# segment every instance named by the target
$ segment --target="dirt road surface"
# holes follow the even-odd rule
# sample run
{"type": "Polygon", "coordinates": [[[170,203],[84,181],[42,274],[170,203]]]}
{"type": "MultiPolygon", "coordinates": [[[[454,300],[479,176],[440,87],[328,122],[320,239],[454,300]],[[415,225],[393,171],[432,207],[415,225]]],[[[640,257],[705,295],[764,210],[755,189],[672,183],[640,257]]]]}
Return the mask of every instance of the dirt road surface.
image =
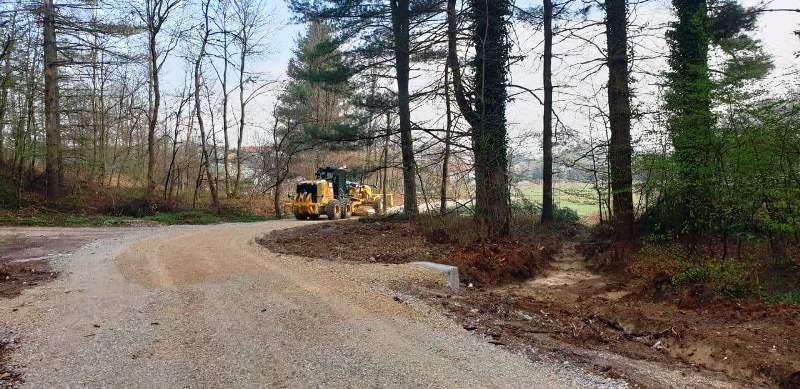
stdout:
{"type": "Polygon", "coordinates": [[[61,274],[55,281],[27,290],[16,298],[0,300],[0,329],[17,341],[9,366],[22,373],[25,384],[37,387],[60,386],[114,386],[181,387],[218,386],[329,387],[624,387],[626,383],[595,375],[560,361],[536,361],[491,344],[411,297],[397,296],[390,286],[405,282],[432,283],[431,276],[408,265],[352,264],[274,254],[255,244],[254,237],[272,230],[295,226],[299,222],[279,221],[250,224],[133,228],[109,230],[0,228],[0,235],[56,236],[84,234],[92,239],[69,255],[52,255],[52,267],[61,274]]]}

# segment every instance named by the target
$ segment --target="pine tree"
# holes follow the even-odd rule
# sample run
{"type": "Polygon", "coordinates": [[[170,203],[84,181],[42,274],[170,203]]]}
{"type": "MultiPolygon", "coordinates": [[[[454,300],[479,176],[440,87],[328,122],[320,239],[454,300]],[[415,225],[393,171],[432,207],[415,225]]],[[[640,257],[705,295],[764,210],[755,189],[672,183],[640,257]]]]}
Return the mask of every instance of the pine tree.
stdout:
{"type": "Polygon", "coordinates": [[[542,204],[542,212],[541,219],[542,223],[548,223],[553,221],[554,215],[553,186],[553,127],[552,129],[553,109],[552,59],[553,33],[552,23],[553,21],[553,4],[552,0],[544,0],[542,20],[544,37],[543,60],[543,70],[542,74],[543,80],[544,97],[543,106],[543,130],[542,134],[543,138],[543,168],[542,181],[543,185],[542,204]]]}
{"type": "Polygon", "coordinates": [[[352,52],[357,59],[364,62],[359,64],[359,68],[364,69],[374,66],[370,63],[393,63],[394,77],[397,88],[396,102],[392,108],[396,108],[399,117],[402,158],[404,197],[404,214],[415,216],[418,212],[416,192],[416,177],[417,169],[414,153],[410,107],[411,97],[409,90],[411,51],[411,21],[430,11],[425,5],[417,10],[412,8],[409,0],[330,0],[324,1],[292,0],[289,5],[297,13],[303,16],[304,21],[323,20],[332,24],[337,30],[338,43],[351,42],[358,42],[352,52]]]}
{"type": "Polygon", "coordinates": [[[757,12],[744,8],[734,0],[672,0],[678,19],[667,32],[667,40],[670,47],[669,70],[667,77],[668,90],[665,99],[665,107],[669,114],[668,125],[674,149],[674,166],[676,178],[670,187],[665,188],[670,217],[681,225],[673,226],[695,235],[714,228],[717,189],[721,178],[718,173],[723,144],[716,130],[716,118],[713,112],[715,94],[733,79],[726,76],[719,80],[712,79],[708,53],[715,48],[728,56],[720,73],[735,77],[756,78],[765,75],[769,68],[769,59],[757,54],[759,47],[758,43],[744,33],[755,29],[757,12]],[[745,68],[753,71],[748,76],[741,72],[745,68]],[[753,56],[740,56],[746,52],[757,53],[753,56]]]}
{"type": "Polygon", "coordinates": [[[634,213],[633,208],[631,161],[632,157],[631,133],[631,116],[628,59],[627,16],[627,0],[606,0],[606,15],[607,57],[609,76],[608,84],[609,125],[611,134],[609,146],[609,160],[610,182],[612,191],[613,213],[612,218],[617,239],[622,241],[629,240],[633,234],[634,213]]]}
{"type": "Polygon", "coordinates": [[[290,80],[284,100],[298,106],[295,112],[301,114],[303,118],[297,118],[302,124],[302,128],[310,138],[326,141],[339,139],[338,131],[342,131],[346,127],[345,122],[350,88],[349,79],[351,75],[350,69],[344,64],[341,54],[333,39],[331,26],[320,21],[313,21],[309,24],[306,34],[298,39],[294,57],[290,61],[288,71],[290,80]]]}

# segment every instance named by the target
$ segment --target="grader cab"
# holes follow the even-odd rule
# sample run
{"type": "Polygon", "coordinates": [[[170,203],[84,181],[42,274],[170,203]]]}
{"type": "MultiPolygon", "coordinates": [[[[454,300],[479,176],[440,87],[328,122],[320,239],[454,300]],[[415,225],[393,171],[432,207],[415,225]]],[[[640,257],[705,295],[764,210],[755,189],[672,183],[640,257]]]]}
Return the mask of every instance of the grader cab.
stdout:
{"type": "MultiPolygon", "coordinates": [[[[343,169],[327,167],[321,168],[316,172],[314,180],[303,181],[297,184],[297,190],[292,205],[292,212],[298,220],[315,219],[324,214],[331,220],[350,217],[351,215],[364,216],[373,212],[382,214],[383,208],[383,194],[377,194],[371,186],[347,181],[347,171],[343,169]]],[[[391,195],[386,197],[387,203],[391,206],[391,195]]]]}

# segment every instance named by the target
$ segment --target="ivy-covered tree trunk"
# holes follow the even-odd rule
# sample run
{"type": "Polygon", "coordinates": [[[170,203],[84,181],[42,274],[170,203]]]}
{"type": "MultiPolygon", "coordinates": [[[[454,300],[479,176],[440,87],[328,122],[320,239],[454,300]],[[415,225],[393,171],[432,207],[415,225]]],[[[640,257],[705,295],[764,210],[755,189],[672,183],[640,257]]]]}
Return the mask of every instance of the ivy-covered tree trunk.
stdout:
{"type": "Polygon", "coordinates": [[[667,34],[670,51],[668,82],[669,91],[666,97],[666,108],[670,113],[669,128],[674,148],[674,158],[678,176],[677,184],[672,193],[665,194],[671,198],[672,211],[677,213],[685,227],[693,233],[703,230],[702,222],[709,219],[711,188],[711,180],[714,174],[713,154],[715,145],[714,120],[711,110],[712,103],[711,98],[712,83],[709,76],[708,65],[708,53],[711,36],[710,31],[710,21],[706,0],[672,0],[678,19],[667,34]]]}
{"type": "Polygon", "coordinates": [[[510,212],[505,108],[507,99],[506,82],[509,51],[507,20],[511,6],[508,0],[470,0],[471,36],[476,55],[472,62],[474,73],[474,93],[469,97],[462,80],[457,47],[457,29],[455,0],[447,0],[448,65],[452,72],[453,94],[464,119],[470,124],[474,159],[474,170],[476,190],[475,208],[476,220],[487,238],[494,239],[508,236],[510,229],[510,212]]]}
{"type": "Polygon", "coordinates": [[[609,122],[611,134],[609,148],[610,182],[612,191],[613,214],[612,219],[618,240],[628,240],[632,237],[634,217],[633,209],[631,160],[632,151],[630,130],[631,126],[631,117],[628,64],[627,53],[627,31],[626,0],[606,0],[606,23],[608,67],[609,73],[608,88],[609,122]]]}
{"type": "Polygon", "coordinates": [[[399,124],[400,128],[404,191],[404,215],[418,215],[418,208],[416,196],[416,184],[415,177],[416,167],[411,130],[409,85],[410,63],[410,27],[409,0],[391,0],[392,23],[398,92],[399,124]]]}
{"type": "Polygon", "coordinates": [[[478,119],[472,127],[472,142],[475,160],[476,196],[476,211],[477,221],[490,239],[508,236],[510,227],[509,189],[505,109],[507,97],[506,88],[506,78],[508,67],[509,45],[507,24],[511,6],[509,0],[471,0],[471,13],[473,24],[472,36],[475,52],[473,63],[474,71],[474,111],[478,119]]]}

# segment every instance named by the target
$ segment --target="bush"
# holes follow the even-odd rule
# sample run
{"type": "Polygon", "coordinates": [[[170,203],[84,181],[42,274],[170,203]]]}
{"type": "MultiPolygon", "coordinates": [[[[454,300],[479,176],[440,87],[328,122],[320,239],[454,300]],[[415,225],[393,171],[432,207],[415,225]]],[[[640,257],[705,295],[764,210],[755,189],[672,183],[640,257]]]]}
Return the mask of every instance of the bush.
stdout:
{"type": "Polygon", "coordinates": [[[678,268],[678,272],[671,277],[671,284],[676,287],[698,284],[705,284],[709,286],[718,293],[729,298],[740,298],[744,297],[748,294],[747,275],[746,269],[741,265],[732,261],[707,260],[698,262],[694,261],[681,260],[677,264],[678,268]]]}
{"type": "Polygon", "coordinates": [[[540,217],[541,213],[541,204],[530,200],[519,188],[515,188],[515,195],[514,199],[511,203],[511,209],[513,214],[518,215],[527,215],[531,216],[540,217]]]}
{"type": "Polygon", "coordinates": [[[560,223],[575,224],[580,221],[580,217],[576,211],[570,208],[556,208],[553,215],[555,223],[560,223]]]}
{"type": "Polygon", "coordinates": [[[771,305],[800,305],[800,290],[795,290],[793,291],[784,292],[778,293],[771,293],[764,296],[764,301],[771,305]]]}

